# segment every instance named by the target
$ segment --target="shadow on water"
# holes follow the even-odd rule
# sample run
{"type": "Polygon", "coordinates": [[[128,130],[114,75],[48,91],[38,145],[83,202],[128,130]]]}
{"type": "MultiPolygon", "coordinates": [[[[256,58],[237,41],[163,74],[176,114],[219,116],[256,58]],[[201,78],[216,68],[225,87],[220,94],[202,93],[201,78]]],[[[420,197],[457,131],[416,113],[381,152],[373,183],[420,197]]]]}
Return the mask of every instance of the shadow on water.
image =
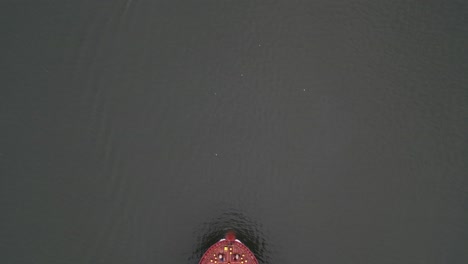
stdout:
{"type": "Polygon", "coordinates": [[[197,239],[197,245],[190,258],[189,259],[189,263],[193,264],[198,263],[200,259],[206,250],[215,243],[222,239],[228,231],[234,231],[236,238],[246,245],[254,254],[259,262],[260,263],[270,263],[269,259],[270,253],[268,249],[269,246],[265,239],[265,235],[260,225],[255,221],[249,218],[239,211],[232,209],[200,225],[200,226],[195,232],[195,236],[197,239]]]}

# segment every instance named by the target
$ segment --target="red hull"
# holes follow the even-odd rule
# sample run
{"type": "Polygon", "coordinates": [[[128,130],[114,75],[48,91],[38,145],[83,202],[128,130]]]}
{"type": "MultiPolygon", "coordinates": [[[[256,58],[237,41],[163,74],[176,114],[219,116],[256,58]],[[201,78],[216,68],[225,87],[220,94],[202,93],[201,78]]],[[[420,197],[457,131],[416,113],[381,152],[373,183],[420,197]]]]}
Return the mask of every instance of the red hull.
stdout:
{"type": "Polygon", "coordinates": [[[200,260],[199,264],[258,264],[258,262],[254,255],[245,245],[235,238],[234,234],[228,234],[225,239],[223,239],[211,246],[205,253],[200,260]]]}

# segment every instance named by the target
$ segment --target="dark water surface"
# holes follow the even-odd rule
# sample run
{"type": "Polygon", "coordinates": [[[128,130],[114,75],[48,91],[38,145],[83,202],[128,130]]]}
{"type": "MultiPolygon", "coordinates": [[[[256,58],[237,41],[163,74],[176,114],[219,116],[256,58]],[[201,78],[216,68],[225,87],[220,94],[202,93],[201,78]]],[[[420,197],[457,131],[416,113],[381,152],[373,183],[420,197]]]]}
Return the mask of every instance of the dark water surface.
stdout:
{"type": "Polygon", "coordinates": [[[1,31],[0,158],[0,263],[196,263],[205,249],[232,227],[263,263],[468,263],[468,5],[466,1],[157,1],[146,0],[84,1],[5,1],[0,2],[1,31]]]}

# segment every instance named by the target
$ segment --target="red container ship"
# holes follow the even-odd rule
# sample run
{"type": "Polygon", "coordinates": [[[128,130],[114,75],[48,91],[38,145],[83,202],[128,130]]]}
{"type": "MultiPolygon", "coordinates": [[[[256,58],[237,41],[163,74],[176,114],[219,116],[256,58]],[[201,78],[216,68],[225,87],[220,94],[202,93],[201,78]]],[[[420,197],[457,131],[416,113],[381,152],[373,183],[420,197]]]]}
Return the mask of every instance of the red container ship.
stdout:
{"type": "Polygon", "coordinates": [[[226,234],[225,239],[222,239],[213,245],[205,252],[200,261],[199,264],[258,264],[258,262],[254,255],[243,243],[236,239],[235,234],[231,232],[226,234]]]}

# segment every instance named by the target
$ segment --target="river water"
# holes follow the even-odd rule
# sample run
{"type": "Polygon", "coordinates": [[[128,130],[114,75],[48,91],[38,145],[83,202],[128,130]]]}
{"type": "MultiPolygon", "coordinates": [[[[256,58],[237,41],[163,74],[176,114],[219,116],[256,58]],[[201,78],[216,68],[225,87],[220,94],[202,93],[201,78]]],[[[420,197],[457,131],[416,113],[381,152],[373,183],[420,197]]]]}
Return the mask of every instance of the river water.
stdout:
{"type": "Polygon", "coordinates": [[[468,19],[468,5],[462,1],[161,1],[142,0],[86,1],[7,1],[0,3],[1,24],[0,169],[1,210],[0,257],[2,263],[178,263],[197,264],[202,253],[232,228],[264,264],[287,263],[468,263],[468,19]]]}

